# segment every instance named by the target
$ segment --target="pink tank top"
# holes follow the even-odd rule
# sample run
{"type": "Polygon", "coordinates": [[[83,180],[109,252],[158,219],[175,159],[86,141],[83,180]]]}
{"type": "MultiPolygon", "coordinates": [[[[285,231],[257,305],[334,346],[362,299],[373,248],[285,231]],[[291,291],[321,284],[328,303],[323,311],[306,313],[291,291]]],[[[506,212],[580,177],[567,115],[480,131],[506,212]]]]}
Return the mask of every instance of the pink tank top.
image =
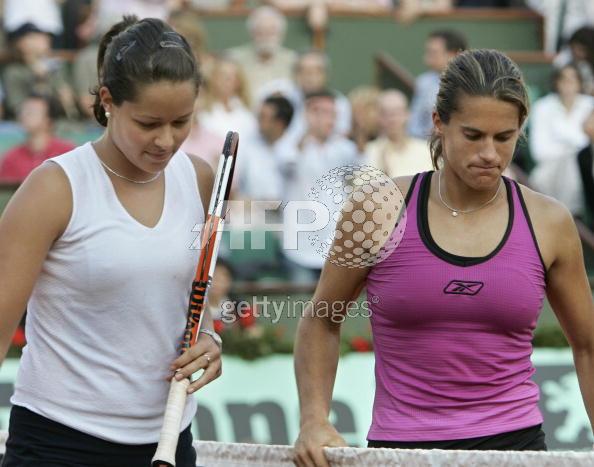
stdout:
{"type": "Polygon", "coordinates": [[[545,267],[536,243],[532,227],[520,189],[516,183],[504,178],[509,208],[508,226],[500,244],[489,256],[469,258],[453,255],[443,250],[435,243],[428,228],[427,209],[432,172],[415,175],[407,197],[407,225],[401,243],[387,259],[372,268],[367,278],[367,291],[372,313],[371,320],[374,341],[376,386],[372,423],[367,439],[382,441],[430,441],[460,439],[491,435],[524,428],[543,423],[538,406],[539,388],[531,379],[534,369],[531,363],[532,339],[545,294],[545,267]]]}

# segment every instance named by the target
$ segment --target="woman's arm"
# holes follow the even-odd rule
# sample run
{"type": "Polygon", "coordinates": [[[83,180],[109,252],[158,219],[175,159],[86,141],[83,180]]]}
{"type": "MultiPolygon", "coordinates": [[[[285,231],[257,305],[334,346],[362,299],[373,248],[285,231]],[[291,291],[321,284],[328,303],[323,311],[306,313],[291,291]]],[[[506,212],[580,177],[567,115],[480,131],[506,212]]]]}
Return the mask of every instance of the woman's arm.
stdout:
{"type": "MultiPolygon", "coordinates": [[[[320,466],[329,467],[322,450],[324,446],[342,446],[347,445],[328,420],[339,355],[340,335],[340,323],[344,320],[348,305],[357,299],[367,277],[370,268],[337,265],[327,259],[312,301],[305,310],[299,324],[294,350],[295,368],[300,404],[300,434],[295,446],[295,462],[300,467],[320,466]]],[[[378,214],[380,218],[392,219],[393,224],[381,226],[392,231],[399,216],[399,211],[405,203],[376,202],[370,193],[361,198],[354,195],[364,192],[356,189],[349,199],[350,209],[343,209],[332,247],[333,251],[345,257],[357,257],[357,251],[370,253],[366,240],[373,239],[373,232],[368,232],[361,238],[353,233],[353,229],[346,227],[347,221],[353,221],[353,213],[365,213],[366,221],[374,219],[373,213],[378,214]],[[369,202],[372,202],[373,209],[369,209],[369,202]],[[348,252],[353,256],[346,256],[348,252]]],[[[395,180],[404,201],[405,195],[409,188],[413,177],[402,177],[395,180]]],[[[386,184],[382,190],[390,191],[394,185],[386,184]]]]}
{"type": "Polygon", "coordinates": [[[54,163],[46,163],[34,170],[12,197],[0,219],[0,285],[0,364],[3,360],[10,345],[12,336],[25,310],[27,302],[47,254],[52,244],[64,231],[69,221],[72,210],[72,197],[68,179],[60,167],[54,163]]]}
{"type": "MultiPolygon", "coordinates": [[[[190,376],[203,368],[204,373],[189,385],[188,393],[192,393],[219,377],[222,373],[221,349],[211,336],[200,332],[197,341],[189,350],[185,352],[172,363],[170,369],[176,372],[176,377],[180,380],[190,376]]],[[[199,192],[205,215],[205,221],[207,215],[214,182],[214,175],[211,166],[204,160],[196,156],[188,155],[195,168],[199,192]]],[[[213,331],[213,321],[207,309],[205,308],[200,328],[213,331]]]]}
{"type": "Polygon", "coordinates": [[[314,296],[304,311],[298,327],[294,351],[295,368],[300,404],[300,434],[295,446],[297,466],[328,466],[322,451],[323,446],[345,446],[345,442],[328,420],[339,355],[340,333],[340,321],[346,305],[352,300],[356,300],[364,280],[368,272],[367,268],[357,269],[337,266],[327,261],[314,296]],[[336,314],[332,310],[342,309],[342,314],[336,314]]]}
{"type": "MultiPolygon", "coordinates": [[[[200,196],[204,211],[205,219],[208,214],[209,205],[214,183],[214,173],[212,167],[203,159],[194,155],[188,155],[194,166],[196,172],[199,191],[200,196]]],[[[209,313],[206,313],[202,320],[201,327],[205,329],[213,330],[213,320],[209,313]]]]}
{"type": "Polygon", "coordinates": [[[550,215],[555,224],[554,235],[556,239],[556,253],[555,258],[547,273],[547,296],[570,344],[573,352],[574,361],[584,403],[592,426],[594,426],[594,304],[592,298],[592,294],[585,269],[581,244],[577,230],[570,214],[564,207],[556,206],[555,210],[550,215]]]}

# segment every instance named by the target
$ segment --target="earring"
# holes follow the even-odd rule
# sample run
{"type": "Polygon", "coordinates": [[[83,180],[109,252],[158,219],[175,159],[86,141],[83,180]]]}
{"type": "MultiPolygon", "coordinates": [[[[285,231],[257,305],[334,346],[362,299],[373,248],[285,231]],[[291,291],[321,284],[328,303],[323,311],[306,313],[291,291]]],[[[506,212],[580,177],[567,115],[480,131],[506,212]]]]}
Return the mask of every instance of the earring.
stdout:
{"type": "Polygon", "coordinates": [[[109,119],[111,115],[111,113],[106,111],[105,114],[106,118],[107,118],[109,119]]]}

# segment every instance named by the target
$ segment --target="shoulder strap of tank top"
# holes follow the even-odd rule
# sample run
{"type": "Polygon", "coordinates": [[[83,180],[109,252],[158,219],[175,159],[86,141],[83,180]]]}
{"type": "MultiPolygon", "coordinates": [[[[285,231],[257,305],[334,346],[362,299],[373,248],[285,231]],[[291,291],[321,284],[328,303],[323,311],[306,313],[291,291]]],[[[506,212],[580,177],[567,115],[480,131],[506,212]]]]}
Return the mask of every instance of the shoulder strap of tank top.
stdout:
{"type": "Polygon", "coordinates": [[[422,185],[422,181],[427,174],[427,172],[422,172],[414,175],[412,179],[408,190],[405,196],[405,205],[408,207],[412,201],[416,205],[418,198],[420,186],[422,185]]]}
{"type": "Polygon", "coordinates": [[[528,227],[529,231],[531,235],[534,246],[538,254],[544,272],[546,273],[547,269],[538,244],[534,230],[531,218],[522,193],[521,188],[518,183],[514,180],[507,179],[513,187],[513,200],[514,204],[517,208],[516,210],[523,218],[528,227]]]}

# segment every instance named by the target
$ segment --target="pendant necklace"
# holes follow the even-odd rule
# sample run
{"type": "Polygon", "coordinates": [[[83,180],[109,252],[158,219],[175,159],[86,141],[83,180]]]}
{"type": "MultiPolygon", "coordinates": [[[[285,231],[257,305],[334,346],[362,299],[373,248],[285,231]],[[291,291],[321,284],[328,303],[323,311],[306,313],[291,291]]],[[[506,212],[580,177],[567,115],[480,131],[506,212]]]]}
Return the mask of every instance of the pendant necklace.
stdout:
{"type": "Polygon", "coordinates": [[[475,208],[470,209],[466,210],[461,210],[453,208],[447,204],[444,200],[442,196],[441,189],[441,176],[442,172],[440,172],[438,178],[438,192],[439,198],[442,204],[449,210],[450,210],[453,217],[457,217],[460,214],[467,214],[481,209],[492,203],[497,197],[500,191],[503,182],[502,180],[494,196],[485,203],[475,208]]]}

